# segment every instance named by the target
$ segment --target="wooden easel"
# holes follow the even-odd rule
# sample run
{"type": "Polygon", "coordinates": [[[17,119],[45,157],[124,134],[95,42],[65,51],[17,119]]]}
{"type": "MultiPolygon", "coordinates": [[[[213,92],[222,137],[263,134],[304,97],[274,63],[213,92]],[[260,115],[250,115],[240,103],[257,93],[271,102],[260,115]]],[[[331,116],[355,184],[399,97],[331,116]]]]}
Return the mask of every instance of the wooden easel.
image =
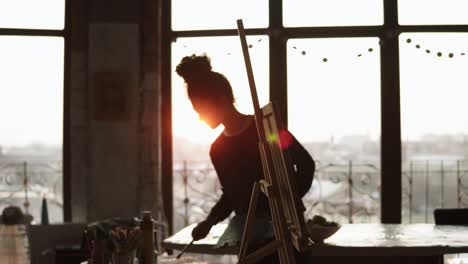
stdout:
{"type": "Polygon", "coordinates": [[[254,184],[238,257],[238,263],[243,264],[254,263],[278,250],[279,259],[281,264],[295,264],[294,249],[301,252],[313,244],[307,233],[303,216],[298,213],[298,203],[301,199],[298,195],[292,163],[286,152],[281,149],[279,143],[279,132],[283,130],[273,102],[271,102],[262,108],[260,108],[252,69],[242,19],[237,20],[238,32],[240,38],[254,107],[257,130],[259,137],[259,148],[264,174],[264,179],[254,184]],[[274,231],[275,240],[247,256],[246,254],[260,191],[264,193],[268,198],[274,231]]]}

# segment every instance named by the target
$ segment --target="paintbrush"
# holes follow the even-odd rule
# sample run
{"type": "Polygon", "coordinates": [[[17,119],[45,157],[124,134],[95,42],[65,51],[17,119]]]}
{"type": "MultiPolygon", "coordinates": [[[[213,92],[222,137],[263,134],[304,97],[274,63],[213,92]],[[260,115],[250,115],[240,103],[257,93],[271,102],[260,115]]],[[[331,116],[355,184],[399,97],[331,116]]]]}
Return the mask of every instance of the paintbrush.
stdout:
{"type": "Polygon", "coordinates": [[[194,239],[192,239],[192,241],[184,247],[180,253],[178,254],[176,258],[179,259],[188,248],[188,247],[192,245],[194,241],[194,239]]]}

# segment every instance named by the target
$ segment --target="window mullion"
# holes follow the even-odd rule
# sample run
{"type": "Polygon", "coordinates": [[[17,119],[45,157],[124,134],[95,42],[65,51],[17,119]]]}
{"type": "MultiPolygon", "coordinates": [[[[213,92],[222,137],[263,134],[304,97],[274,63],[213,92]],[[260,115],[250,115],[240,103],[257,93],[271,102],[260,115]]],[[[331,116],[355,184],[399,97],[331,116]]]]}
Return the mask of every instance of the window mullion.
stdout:
{"type": "Polygon", "coordinates": [[[269,0],[269,18],[270,56],[270,101],[273,101],[278,104],[278,107],[285,126],[287,127],[287,78],[286,74],[287,70],[287,65],[286,44],[287,40],[284,33],[285,33],[283,26],[283,15],[282,10],[283,4],[283,0],[269,0]]]}
{"type": "Polygon", "coordinates": [[[0,35],[10,35],[31,36],[51,36],[64,37],[65,35],[65,30],[51,30],[31,29],[25,29],[5,28],[0,28],[0,35]]]}
{"type": "Polygon", "coordinates": [[[397,1],[387,0],[384,3],[384,34],[381,39],[382,43],[381,48],[381,223],[401,223],[402,194],[401,165],[401,132],[399,72],[399,45],[397,27],[398,29],[398,16],[397,1]]]}

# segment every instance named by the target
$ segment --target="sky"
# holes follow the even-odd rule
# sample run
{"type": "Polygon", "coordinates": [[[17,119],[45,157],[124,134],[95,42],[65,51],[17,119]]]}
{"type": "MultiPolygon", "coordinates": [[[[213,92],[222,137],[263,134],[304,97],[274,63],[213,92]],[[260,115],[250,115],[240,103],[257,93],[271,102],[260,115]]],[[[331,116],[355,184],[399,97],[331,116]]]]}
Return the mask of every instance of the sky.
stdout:
{"type": "MultiPolygon", "coordinates": [[[[290,128],[301,141],[322,141],[354,134],[365,135],[377,140],[380,135],[380,65],[379,42],[377,38],[344,39],[291,39],[287,44],[288,68],[289,112],[290,128]],[[307,111],[314,115],[303,115],[307,111]]],[[[63,109],[63,39],[55,37],[24,37],[0,36],[0,146],[24,145],[36,142],[58,145],[62,143],[63,109]]],[[[426,133],[468,133],[468,106],[463,102],[468,98],[467,79],[464,69],[468,69],[468,56],[460,55],[468,51],[468,33],[404,34],[400,36],[402,139],[416,140],[426,133]],[[439,58],[436,52],[443,52],[439,58]],[[447,57],[453,52],[453,58],[447,57]]],[[[236,28],[235,19],[242,18],[246,27],[266,27],[268,23],[268,0],[245,0],[231,1],[209,0],[173,0],[173,30],[236,28]],[[209,10],[223,10],[214,13],[209,10]]],[[[306,26],[378,25],[383,23],[383,1],[371,0],[333,0],[323,1],[289,0],[284,2],[284,24],[289,27],[306,26]]],[[[172,65],[173,70],[182,57],[194,53],[206,53],[211,57],[214,69],[226,75],[233,85],[237,106],[241,112],[252,113],[250,95],[239,41],[237,37],[221,37],[217,38],[182,38],[173,43],[172,65]]],[[[18,0],[12,1],[0,0],[0,28],[19,28],[63,29],[64,24],[64,0],[18,0]]],[[[400,9],[399,18],[401,24],[453,24],[468,23],[464,10],[468,10],[468,1],[462,0],[439,1],[433,0],[399,0],[398,4],[400,9]]],[[[174,134],[200,144],[209,144],[223,128],[212,131],[199,121],[186,96],[183,81],[174,72],[173,79],[173,116],[174,134]]],[[[252,46],[250,50],[261,106],[268,101],[268,36],[249,36],[248,41],[252,46]]]]}

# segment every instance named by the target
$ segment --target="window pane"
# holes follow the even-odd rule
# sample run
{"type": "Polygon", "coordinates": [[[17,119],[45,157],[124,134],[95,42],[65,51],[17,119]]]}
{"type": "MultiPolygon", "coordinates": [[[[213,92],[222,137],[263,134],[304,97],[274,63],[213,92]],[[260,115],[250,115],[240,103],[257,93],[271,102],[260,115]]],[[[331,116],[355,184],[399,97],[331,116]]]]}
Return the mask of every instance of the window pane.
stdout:
{"type": "Polygon", "coordinates": [[[465,12],[468,8],[468,1],[464,0],[398,0],[399,18],[399,23],[402,25],[408,25],[427,24],[431,25],[438,24],[468,24],[468,17],[465,12]]]}
{"type": "Polygon", "coordinates": [[[437,207],[468,207],[467,190],[462,188],[468,184],[468,163],[464,160],[468,159],[468,106],[466,102],[468,97],[466,68],[468,68],[468,57],[464,54],[468,53],[468,33],[408,33],[400,35],[400,69],[403,155],[402,166],[404,171],[403,182],[404,220],[408,222],[433,222],[433,209],[437,207]]]}
{"type": "MultiPolygon", "coordinates": [[[[175,68],[184,56],[206,53],[211,59],[213,70],[224,74],[232,85],[237,108],[241,113],[253,114],[253,107],[239,37],[204,37],[202,38],[178,38],[177,42],[173,44],[172,63],[173,74],[172,79],[172,112],[174,152],[174,185],[175,231],[189,223],[193,223],[203,220],[211,208],[217,200],[220,193],[220,188],[215,171],[212,167],[208,151],[211,143],[219,134],[223,130],[222,125],[214,131],[200,121],[187,96],[183,81],[175,72],[175,68]],[[190,197],[187,207],[189,211],[185,212],[183,200],[190,197]],[[184,185],[184,176],[188,176],[184,185]],[[187,193],[184,193],[184,188],[188,188],[187,193]]],[[[269,82],[268,65],[269,61],[268,38],[264,36],[248,36],[247,41],[251,47],[249,50],[256,82],[260,104],[265,105],[269,99],[269,82]]]]}
{"type": "Polygon", "coordinates": [[[12,1],[6,0],[0,0],[0,28],[16,28],[39,29],[55,29],[59,30],[64,28],[65,12],[65,0],[43,0],[39,1],[33,0],[16,0],[12,1]]]}
{"type": "Polygon", "coordinates": [[[357,0],[353,1],[345,0],[285,0],[283,3],[283,8],[284,26],[289,27],[326,26],[346,26],[369,25],[383,25],[383,0],[357,0]]]}
{"type": "Polygon", "coordinates": [[[268,27],[268,0],[254,0],[256,1],[242,0],[233,1],[227,0],[172,0],[172,29],[176,31],[181,30],[219,29],[230,29],[237,28],[236,19],[243,19],[244,26],[247,28],[264,28],[268,27]]]}
{"type": "Polygon", "coordinates": [[[304,199],[310,218],[315,214],[325,215],[340,222],[378,222],[380,211],[379,193],[380,177],[380,59],[378,38],[339,38],[335,39],[304,39],[290,40],[287,45],[288,63],[288,117],[289,129],[304,145],[318,163],[317,172],[312,188],[304,199]]]}
{"type": "Polygon", "coordinates": [[[63,83],[64,43],[63,38],[55,37],[32,37],[0,36],[0,71],[2,75],[0,82],[0,120],[2,121],[0,137],[0,175],[2,179],[0,195],[4,198],[0,204],[2,208],[9,205],[18,205],[24,210],[25,195],[23,183],[25,172],[28,178],[28,197],[30,204],[29,211],[34,217],[36,223],[40,222],[40,212],[42,197],[46,197],[48,201],[49,217],[52,222],[63,222],[62,170],[61,166],[62,152],[63,110],[63,83]]]}

